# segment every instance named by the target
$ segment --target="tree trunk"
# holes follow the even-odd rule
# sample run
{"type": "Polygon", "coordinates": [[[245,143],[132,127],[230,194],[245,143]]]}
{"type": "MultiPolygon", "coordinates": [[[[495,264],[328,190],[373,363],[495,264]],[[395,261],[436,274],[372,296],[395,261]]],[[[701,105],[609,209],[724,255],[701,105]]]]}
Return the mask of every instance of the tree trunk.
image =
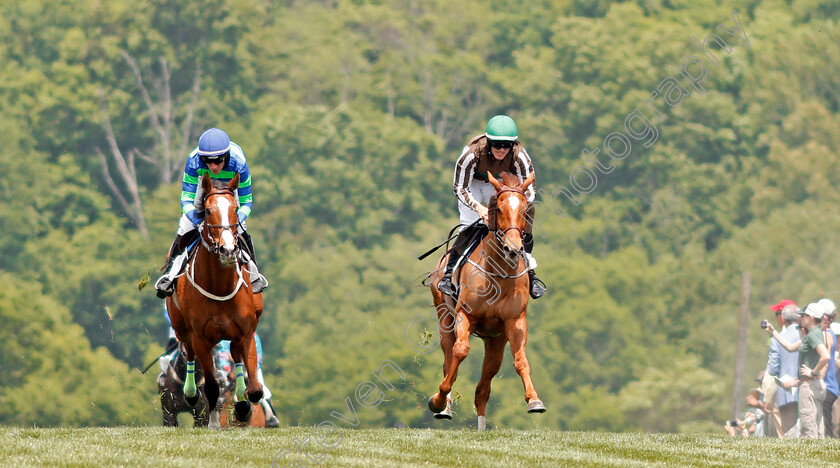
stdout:
{"type": "Polygon", "coordinates": [[[746,358],[746,353],[747,325],[749,314],[749,300],[751,284],[751,272],[743,272],[741,280],[741,289],[740,312],[738,332],[735,371],[735,376],[732,396],[733,400],[732,409],[732,419],[737,418],[741,410],[741,403],[744,398],[742,388],[744,380],[744,374],[746,358]]]}

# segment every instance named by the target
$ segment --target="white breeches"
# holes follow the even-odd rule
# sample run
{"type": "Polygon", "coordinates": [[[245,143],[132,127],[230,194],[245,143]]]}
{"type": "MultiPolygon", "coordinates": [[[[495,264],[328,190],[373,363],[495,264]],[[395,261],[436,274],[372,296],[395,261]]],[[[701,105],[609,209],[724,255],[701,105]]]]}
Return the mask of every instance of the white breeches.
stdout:
{"type": "MultiPolygon", "coordinates": [[[[489,203],[490,199],[495,193],[495,189],[490,183],[475,179],[474,178],[470,184],[470,191],[475,199],[486,207],[489,203]]],[[[464,204],[459,199],[458,206],[460,217],[460,224],[469,225],[479,219],[478,213],[470,207],[464,204]]]]}

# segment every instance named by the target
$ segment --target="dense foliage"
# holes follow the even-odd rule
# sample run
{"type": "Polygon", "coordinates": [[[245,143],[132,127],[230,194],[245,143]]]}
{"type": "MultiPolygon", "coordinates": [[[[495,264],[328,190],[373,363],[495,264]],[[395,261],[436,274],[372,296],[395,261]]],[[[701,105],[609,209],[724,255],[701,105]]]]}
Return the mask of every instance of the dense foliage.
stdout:
{"type": "MultiPolygon", "coordinates": [[[[9,378],[0,383],[0,423],[28,425],[109,425],[158,423],[154,376],[136,372],[161,351],[166,334],[161,301],[137,283],[149,273],[154,281],[177,225],[180,170],[202,129],[223,127],[246,152],[254,180],[255,205],[249,225],[264,272],[271,281],[260,331],[265,349],[264,370],[283,424],[308,426],[348,412],[345,401],[388,360],[406,373],[387,373],[393,388],[377,408],[355,408],[362,426],[436,426],[424,404],[441,379],[442,354],[434,346],[431,319],[404,333],[414,318],[431,318],[431,295],[419,283],[434,261],[415,257],[442,239],[458,218],[451,186],[453,163],[465,141],[497,112],[513,115],[536,166],[539,198],[536,256],[550,293],[529,307],[529,354],[535,385],[550,412],[538,417],[525,415],[521,385],[508,357],[493,387],[488,417],[496,427],[543,427],[581,430],[690,432],[716,430],[731,406],[741,273],[752,273],[747,376],[763,368],[767,342],[757,325],[770,304],[787,297],[803,304],[824,295],[840,300],[835,180],[840,176],[840,49],[837,2],[754,0],[723,6],[710,0],[566,1],[288,1],[100,2],[35,0],[0,4],[0,103],[0,159],[9,170],[1,180],[0,315],[6,323],[0,361],[9,378]],[[624,133],[628,154],[614,158],[623,148],[613,132],[624,133]]],[[[456,427],[473,423],[472,399],[483,350],[476,340],[456,384],[456,427]]]]}

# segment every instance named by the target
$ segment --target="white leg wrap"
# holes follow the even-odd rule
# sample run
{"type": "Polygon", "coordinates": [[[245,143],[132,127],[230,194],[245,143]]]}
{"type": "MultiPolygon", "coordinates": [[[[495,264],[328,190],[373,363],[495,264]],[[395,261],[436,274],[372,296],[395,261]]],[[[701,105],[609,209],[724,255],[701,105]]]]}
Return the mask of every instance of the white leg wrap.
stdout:
{"type": "Polygon", "coordinates": [[[164,355],[159,358],[159,365],[162,373],[166,373],[170,362],[172,357],[171,355],[167,354],[168,355],[164,355]]]}
{"type": "Polygon", "coordinates": [[[264,394],[263,395],[263,401],[267,400],[272,398],[272,394],[268,387],[265,385],[263,375],[261,368],[258,367],[257,372],[257,378],[258,382],[262,385],[264,394]]]}
{"type": "Polygon", "coordinates": [[[266,399],[262,399],[260,403],[265,413],[265,415],[266,419],[270,419],[274,414],[271,408],[266,399]]]}
{"type": "Polygon", "coordinates": [[[209,429],[220,429],[220,420],[219,422],[220,415],[220,411],[217,407],[217,409],[211,412],[210,415],[208,426],[209,429]]]}
{"type": "Polygon", "coordinates": [[[486,420],[485,416],[478,416],[477,423],[477,429],[480,430],[485,430],[486,428],[486,420]]]}
{"type": "Polygon", "coordinates": [[[182,266],[188,255],[186,250],[173,259],[173,263],[168,273],[170,277],[175,275],[181,270],[182,266]]]}

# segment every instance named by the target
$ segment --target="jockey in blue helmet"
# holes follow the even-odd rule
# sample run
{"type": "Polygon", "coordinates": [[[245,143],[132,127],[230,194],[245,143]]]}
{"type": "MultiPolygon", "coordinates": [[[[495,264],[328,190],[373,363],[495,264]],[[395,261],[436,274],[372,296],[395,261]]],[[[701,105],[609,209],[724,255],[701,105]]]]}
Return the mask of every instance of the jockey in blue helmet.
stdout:
{"type": "Polygon", "coordinates": [[[182,212],[176,237],[170,249],[164,274],[155,283],[158,297],[163,298],[171,296],[174,291],[175,280],[183,267],[188,253],[180,247],[181,239],[188,234],[193,234],[203,219],[203,206],[199,206],[204,196],[199,181],[206,172],[214,179],[227,183],[238,173],[240,182],[237,191],[238,208],[237,215],[242,237],[248,250],[246,259],[252,283],[253,293],[260,293],[268,284],[264,277],[258,271],[254,256],[253,244],[245,223],[252,210],[252,181],[244,153],[240,146],[230,140],[225,131],[212,127],[201,135],[197,146],[187,158],[183,178],[180,202],[182,212]]]}
{"type": "MultiPolygon", "coordinates": [[[[455,297],[457,293],[456,288],[452,281],[452,273],[459,258],[476,232],[482,228],[477,221],[482,220],[484,224],[488,224],[488,205],[491,198],[495,193],[495,188],[488,182],[487,171],[499,178],[501,172],[508,172],[516,175],[521,183],[534,171],[530,157],[518,138],[518,129],[513,119],[506,115],[496,115],[488,121],[485,133],[472,138],[464,148],[456,163],[453,186],[453,190],[459,202],[460,223],[466,227],[462,229],[452,247],[444,273],[437,285],[439,292],[455,297]]],[[[536,261],[531,254],[534,246],[532,231],[534,198],[537,184],[533,183],[524,191],[529,205],[526,216],[528,221],[523,237],[523,244],[528,262],[530,286],[530,296],[536,300],[546,292],[545,284],[535,275],[536,261]]]]}

